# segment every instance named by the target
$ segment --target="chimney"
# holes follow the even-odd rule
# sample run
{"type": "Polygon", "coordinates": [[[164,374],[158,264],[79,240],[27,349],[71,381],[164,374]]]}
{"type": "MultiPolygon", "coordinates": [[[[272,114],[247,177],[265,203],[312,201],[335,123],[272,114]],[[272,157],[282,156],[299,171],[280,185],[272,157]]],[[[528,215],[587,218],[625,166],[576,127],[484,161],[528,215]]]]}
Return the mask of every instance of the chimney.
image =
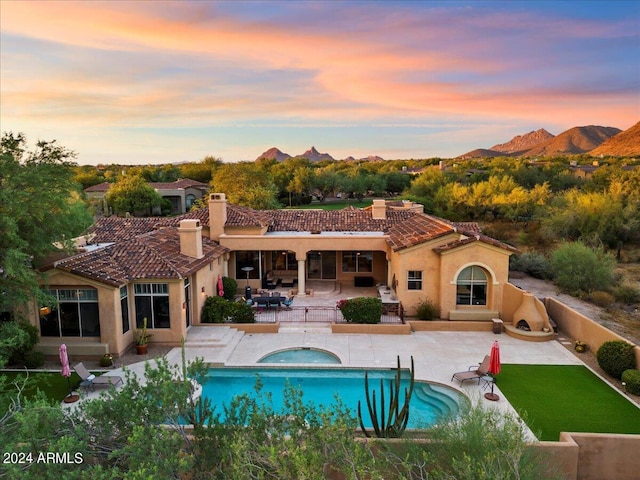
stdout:
{"type": "Polygon", "coordinates": [[[374,199],[372,207],[372,219],[386,219],[386,201],[383,199],[374,199]]]}
{"type": "Polygon", "coordinates": [[[209,200],[209,221],[210,239],[217,241],[219,240],[220,235],[224,234],[224,228],[227,217],[227,205],[225,193],[211,193],[209,200]]]}
{"type": "Polygon", "coordinates": [[[202,235],[202,227],[199,220],[193,219],[180,220],[179,226],[180,244],[180,253],[193,258],[203,258],[202,235]]]}

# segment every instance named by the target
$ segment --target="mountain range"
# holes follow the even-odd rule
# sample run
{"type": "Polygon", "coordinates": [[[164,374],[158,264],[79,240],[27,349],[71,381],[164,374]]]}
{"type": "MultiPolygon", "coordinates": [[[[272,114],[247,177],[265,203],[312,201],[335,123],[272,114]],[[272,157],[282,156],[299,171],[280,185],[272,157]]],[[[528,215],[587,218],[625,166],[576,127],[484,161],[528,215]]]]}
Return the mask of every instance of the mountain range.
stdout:
{"type": "MultiPolygon", "coordinates": [[[[587,153],[594,156],[635,156],[640,155],[640,121],[633,126],[624,131],[614,127],[592,126],[574,127],[555,136],[543,128],[521,135],[516,136],[507,142],[495,145],[487,149],[481,148],[473,150],[457,157],[461,159],[503,156],[523,157],[528,156],[556,156],[582,154],[587,153]]],[[[327,153],[321,153],[313,146],[308,150],[300,155],[292,156],[273,146],[255,159],[274,159],[279,162],[292,158],[305,158],[312,162],[319,162],[325,160],[335,161],[334,157],[327,153]]],[[[375,161],[383,160],[381,156],[372,155],[358,160],[375,161]]],[[[355,157],[349,156],[343,161],[355,161],[355,157]]]]}
{"type": "MultiPolygon", "coordinates": [[[[265,159],[274,159],[281,162],[290,158],[305,158],[312,162],[318,162],[326,160],[335,161],[334,157],[327,153],[320,153],[313,145],[310,149],[299,155],[293,156],[283,152],[277,148],[273,147],[262,153],[256,160],[265,159]]],[[[385,160],[381,157],[372,155],[367,157],[359,159],[358,160],[376,161],[385,160]]],[[[343,160],[346,161],[356,161],[355,157],[349,156],[343,160]]]]}
{"type": "Polygon", "coordinates": [[[487,149],[477,149],[456,157],[461,159],[500,156],[554,156],[583,154],[587,153],[596,156],[604,155],[623,156],[640,155],[640,121],[630,128],[624,131],[614,127],[590,126],[574,127],[556,136],[543,129],[536,130],[523,135],[518,135],[508,142],[496,145],[487,149]]]}

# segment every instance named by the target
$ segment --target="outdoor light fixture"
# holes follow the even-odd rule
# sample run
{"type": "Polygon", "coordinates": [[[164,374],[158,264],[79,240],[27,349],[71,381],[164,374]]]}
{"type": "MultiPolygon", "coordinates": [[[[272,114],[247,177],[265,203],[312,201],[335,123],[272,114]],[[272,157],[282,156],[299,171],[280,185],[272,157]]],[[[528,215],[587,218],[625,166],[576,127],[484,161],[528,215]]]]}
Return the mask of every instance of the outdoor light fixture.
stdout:
{"type": "Polygon", "coordinates": [[[201,291],[204,295],[205,292],[205,288],[206,287],[202,286],[201,291]]]}
{"type": "Polygon", "coordinates": [[[247,288],[249,285],[249,275],[251,271],[255,268],[248,266],[240,268],[242,271],[246,272],[247,288]]]}

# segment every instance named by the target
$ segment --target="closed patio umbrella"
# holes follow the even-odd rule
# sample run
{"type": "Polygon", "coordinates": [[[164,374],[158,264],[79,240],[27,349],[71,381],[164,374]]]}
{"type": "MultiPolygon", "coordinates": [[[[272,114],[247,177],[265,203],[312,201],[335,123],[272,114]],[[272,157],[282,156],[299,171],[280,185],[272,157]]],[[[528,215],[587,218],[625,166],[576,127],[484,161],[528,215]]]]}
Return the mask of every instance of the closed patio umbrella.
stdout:
{"type": "Polygon", "coordinates": [[[79,397],[76,395],[72,395],[72,392],[70,382],[70,378],[71,374],[68,355],[67,348],[65,344],[61,344],[59,348],[59,355],[62,368],[61,369],[61,375],[67,378],[68,384],[68,395],[64,398],[65,403],[71,403],[77,401],[79,397]]]}
{"type": "Polygon", "coordinates": [[[218,276],[217,285],[218,295],[220,296],[224,296],[224,289],[222,277],[219,274],[218,276]]]}
{"type": "Polygon", "coordinates": [[[488,373],[494,378],[491,382],[491,392],[485,394],[485,398],[489,400],[496,401],[499,399],[499,396],[493,392],[495,381],[495,375],[499,374],[501,369],[500,352],[499,345],[498,341],[494,341],[491,349],[489,367],[488,373]]]}

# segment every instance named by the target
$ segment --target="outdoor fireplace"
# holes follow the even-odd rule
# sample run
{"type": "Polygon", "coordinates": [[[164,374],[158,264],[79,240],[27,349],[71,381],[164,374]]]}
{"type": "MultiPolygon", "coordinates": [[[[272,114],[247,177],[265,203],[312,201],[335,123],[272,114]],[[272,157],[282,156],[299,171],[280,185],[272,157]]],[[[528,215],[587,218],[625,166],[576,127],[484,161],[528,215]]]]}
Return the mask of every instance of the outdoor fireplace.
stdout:
{"type": "Polygon", "coordinates": [[[522,319],[521,320],[517,322],[516,327],[517,329],[525,331],[531,331],[531,329],[529,326],[529,325],[526,320],[522,319]]]}

